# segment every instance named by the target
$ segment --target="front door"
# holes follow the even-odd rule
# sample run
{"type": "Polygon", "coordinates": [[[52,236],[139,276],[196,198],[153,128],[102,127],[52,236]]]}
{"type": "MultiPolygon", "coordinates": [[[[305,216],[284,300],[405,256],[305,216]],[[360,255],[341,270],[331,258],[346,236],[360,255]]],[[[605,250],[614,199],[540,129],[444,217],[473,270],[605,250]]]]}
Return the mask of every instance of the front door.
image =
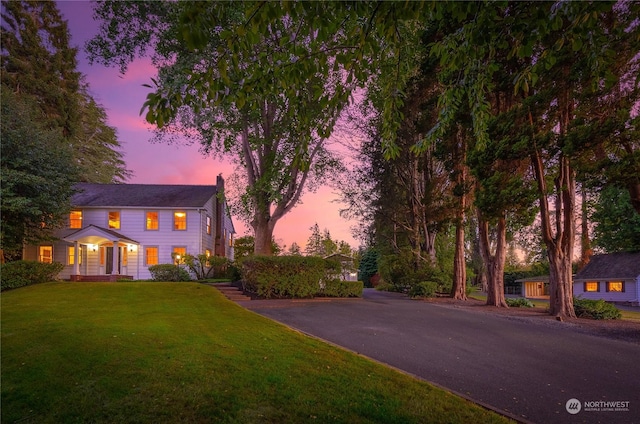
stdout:
{"type": "MultiPolygon", "coordinates": [[[[106,273],[107,274],[109,275],[114,273],[113,264],[114,247],[109,245],[106,249],[105,267],[106,273]]],[[[117,274],[120,274],[121,259],[120,250],[118,247],[118,261],[117,265],[118,267],[117,274]]]]}

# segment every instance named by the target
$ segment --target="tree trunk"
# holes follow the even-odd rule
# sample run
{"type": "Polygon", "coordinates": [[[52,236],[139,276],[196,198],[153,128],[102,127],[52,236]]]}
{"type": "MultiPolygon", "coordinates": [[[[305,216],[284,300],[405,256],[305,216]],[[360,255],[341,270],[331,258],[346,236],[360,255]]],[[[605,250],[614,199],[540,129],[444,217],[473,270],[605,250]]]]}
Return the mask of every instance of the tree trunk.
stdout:
{"type": "Polygon", "coordinates": [[[467,300],[466,289],[466,268],[464,243],[465,239],[464,222],[463,223],[464,213],[456,225],[456,243],[454,259],[453,281],[451,293],[452,298],[460,300],[467,300]]]}
{"type": "Polygon", "coordinates": [[[581,202],[582,206],[581,241],[581,260],[580,267],[583,267],[589,262],[593,252],[591,246],[589,234],[588,210],[587,193],[583,183],[581,193],[582,198],[581,202]]]}
{"type": "Polygon", "coordinates": [[[463,136],[461,128],[456,135],[455,146],[456,165],[457,169],[455,180],[457,188],[460,192],[456,221],[456,241],[454,259],[453,282],[451,292],[451,297],[460,300],[467,300],[466,289],[466,272],[465,249],[465,233],[464,229],[465,223],[465,215],[467,207],[467,183],[468,169],[466,165],[466,142],[463,136]]]}
{"type": "Polygon", "coordinates": [[[252,223],[252,226],[254,230],[254,255],[262,255],[271,256],[273,253],[272,247],[273,229],[273,225],[271,225],[271,220],[267,217],[256,217],[252,223]]]}
{"type": "Polygon", "coordinates": [[[532,156],[532,163],[538,185],[542,234],[542,238],[546,245],[550,268],[549,282],[550,286],[550,314],[561,320],[565,318],[576,317],[573,305],[572,269],[573,247],[575,233],[574,224],[575,210],[575,176],[567,158],[561,154],[559,160],[559,173],[555,181],[555,236],[552,231],[551,212],[548,205],[546,181],[540,152],[536,149],[532,156]]]}
{"type": "Polygon", "coordinates": [[[498,219],[496,230],[496,247],[495,252],[492,256],[490,247],[489,234],[489,226],[482,216],[480,211],[478,211],[479,240],[481,256],[483,261],[487,277],[487,300],[486,304],[491,306],[508,307],[506,303],[504,292],[504,270],[506,254],[506,222],[504,216],[498,219]]]}

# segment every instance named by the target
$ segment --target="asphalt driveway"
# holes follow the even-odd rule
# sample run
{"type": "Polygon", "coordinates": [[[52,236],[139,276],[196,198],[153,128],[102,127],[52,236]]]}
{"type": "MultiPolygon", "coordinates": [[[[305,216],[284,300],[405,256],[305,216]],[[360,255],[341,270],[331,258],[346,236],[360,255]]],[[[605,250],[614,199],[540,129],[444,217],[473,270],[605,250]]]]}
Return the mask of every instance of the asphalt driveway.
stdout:
{"type": "Polygon", "coordinates": [[[323,301],[260,301],[240,302],[247,308],[291,327],[392,366],[526,422],[546,423],[640,423],[640,345],[576,332],[570,324],[547,320],[542,322],[502,316],[411,300],[404,295],[365,289],[363,299],[323,301]],[[568,413],[566,405],[572,399],[579,399],[582,410],[574,414],[568,413]]]}

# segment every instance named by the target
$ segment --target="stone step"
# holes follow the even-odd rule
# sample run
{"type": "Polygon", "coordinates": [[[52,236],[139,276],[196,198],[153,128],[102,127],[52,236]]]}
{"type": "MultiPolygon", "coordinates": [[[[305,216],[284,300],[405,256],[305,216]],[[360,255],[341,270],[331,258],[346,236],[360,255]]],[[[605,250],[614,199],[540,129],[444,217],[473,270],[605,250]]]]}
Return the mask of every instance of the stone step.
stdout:
{"type": "Polygon", "coordinates": [[[243,294],[242,290],[235,286],[228,284],[215,284],[214,286],[226,297],[230,300],[235,301],[248,301],[252,298],[243,294]]]}

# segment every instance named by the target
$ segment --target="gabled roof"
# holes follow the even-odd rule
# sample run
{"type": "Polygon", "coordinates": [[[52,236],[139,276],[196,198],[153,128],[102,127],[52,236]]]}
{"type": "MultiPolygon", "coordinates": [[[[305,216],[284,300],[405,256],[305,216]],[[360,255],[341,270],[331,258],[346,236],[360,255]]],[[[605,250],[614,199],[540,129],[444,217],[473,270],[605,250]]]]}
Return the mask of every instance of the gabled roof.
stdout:
{"type": "Polygon", "coordinates": [[[91,224],[70,234],[62,239],[69,242],[82,241],[86,243],[99,244],[103,239],[116,240],[133,244],[139,244],[138,242],[110,229],[99,227],[91,224]]]}
{"type": "Polygon", "coordinates": [[[214,184],[210,186],[198,185],[158,185],[136,184],[102,184],[80,183],[75,185],[77,192],[71,199],[73,207],[143,207],[147,208],[160,207],[172,207],[176,208],[201,207],[205,205],[207,201],[217,194],[217,188],[214,184]]]}
{"type": "Polygon", "coordinates": [[[601,255],[596,255],[591,258],[589,263],[575,275],[574,280],[601,279],[636,279],[640,274],[640,252],[631,253],[627,252],[616,253],[601,255]]]}

